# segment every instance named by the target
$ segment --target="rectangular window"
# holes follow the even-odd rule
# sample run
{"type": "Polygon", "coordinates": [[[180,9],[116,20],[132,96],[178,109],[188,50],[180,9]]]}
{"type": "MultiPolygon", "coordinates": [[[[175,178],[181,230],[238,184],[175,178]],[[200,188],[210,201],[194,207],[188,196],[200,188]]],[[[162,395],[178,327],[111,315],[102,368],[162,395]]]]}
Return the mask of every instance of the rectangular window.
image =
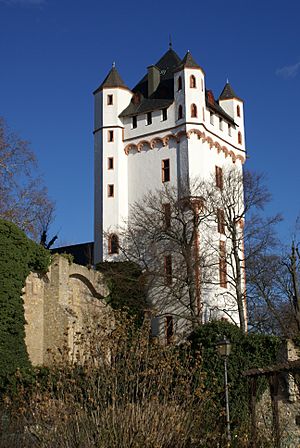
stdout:
{"type": "Polygon", "coordinates": [[[166,316],[165,321],[165,329],[166,343],[169,344],[172,342],[174,334],[174,329],[173,316],[166,316]]]}
{"type": "Polygon", "coordinates": [[[167,119],[167,108],[163,108],[165,109],[162,109],[162,121],[166,121],[167,119]]]}
{"type": "Polygon", "coordinates": [[[225,243],[224,241],[220,241],[220,245],[219,264],[219,272],[220,282],[220,286],[224,288],[227,288],[227,272],[226,253],[225,243]]]}
{"type": "Polygon", "coordinates": [[[218,231],[221,234],[225,234],[225,217],[224,210],[220,209],[218,209],[217,212],[218,231]]]}
{"type": "Polygon", "coordinates": [[[168,255],[164,257],[164,262],[165,280],[165,284],[169,286],[172,284],[172,259],[171,255],[168,255]]]}
{"type": "Polygon", "coordinates": [[[223,130],[223,121],[220,117],[219,122],[219,129],[222,130],[223,130]]]}
{"type": "Polygon", "coordinates": [[[171,226],[171,207],[170,203],[166,203],[164,204],[163,205],[164,219],[164,223],[165,229],[169,229],[171,226]]]}
{"type": "Polygon", "coordinates": [[[132,128],[137,128],[137,116],[133,116],[132,119],[132,128]]]}
{"type": "Polygon", "coordinates": [[[114,186],[113,184],[109,184],[108,186],[107,193],[108,197],[114,197],[114,186]]]}
{"type": "Polygon", "coordinates": [[[170,181],[170,159],[164,159],[166,160],[162,160],[162,182],[166,182],[170,181]]]}
{"type": "Polygon", "coordinates": [[[228,124],[228,135],[231,136],[232,135],[231,130],[231,126],[232,125],[228,124]]]}
{"type": "Polygon", "coordinates": [[[107,105],[113,105],[113,96],[112,94],[108,94],[107,97],[107,105]]]}
{"type": "Polygon", "coordinates": [[[114,131],[112,130],[108,130],[108,142],[113,142],[114,140],[114,131]]]}
{"type": "Polygon", "coordinates": [[[222,190],[223,188],[223,173],[222,168],[221,168],[217,166],[215,167],[216,171],[216,186],[222,190]]]}
{"type": "Polygon", "coordinates": [[[151,125],[152,123],[152,112],[148,112],[147,115],[147,125],[151,125]]]}
{"type": "Polygon", "coordinates": [[[114,169],[114,158],[112,157],[108,157],[107,162],[108,160],[107,166],[108,170],[110,170],[114,169]]]}
{"type": "Polygon", "coordinates": [[[214,125],[214,116],[212,112],[210,112],[210,124],[213,125],[214,125]]]}

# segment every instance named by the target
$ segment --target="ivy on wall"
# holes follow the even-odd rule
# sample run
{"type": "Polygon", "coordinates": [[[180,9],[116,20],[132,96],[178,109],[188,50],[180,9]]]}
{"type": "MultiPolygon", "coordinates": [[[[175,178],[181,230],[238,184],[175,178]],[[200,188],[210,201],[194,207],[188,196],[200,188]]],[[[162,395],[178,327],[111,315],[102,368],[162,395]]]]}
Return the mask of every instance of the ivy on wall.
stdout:
{"type": "MultiPolygon", "coordinates": [[[[202,366],[205,373],[205,383],[206,387],[214,398],[216,405],[216,412],[220,415],[224,414],[224,362],[216,350],[216,343],[225,336],[232,344],[231,354],[228,358],[228,373],[229,395],[231,419],[233,427],[239,427],[241,423],[246,421],[249,415],[248,409],[249,403],[248,386],[248,380],[241,375],[243,371],[253,368],[265,367],[269,365],[276,364],[277,357],[281,342],[279,338],[272,336],[251,333],[245,334],[237,326],[225,321],[215,321],[198,327],[189,337],[193,351],[200,352],[202,357],[202,366]]],[[[263,393],[267,386],[265,379],[259,379],[258,390],[258,398],[263,393]]]]}
{"type": "Polygon", "coordinates": [[[25,326],[24,310],[22,296],[22,289],[25,285],[25,281],[31,270],[43,273],[47,272],[50,261],[50,253],[41,246],[31,240],[15,225],[9,222],[0,219],[0,329],[0,380],[2,384],[5,377],[12,374],[19,368],[28,367],[30,365],[25,343],[25,326]]]}

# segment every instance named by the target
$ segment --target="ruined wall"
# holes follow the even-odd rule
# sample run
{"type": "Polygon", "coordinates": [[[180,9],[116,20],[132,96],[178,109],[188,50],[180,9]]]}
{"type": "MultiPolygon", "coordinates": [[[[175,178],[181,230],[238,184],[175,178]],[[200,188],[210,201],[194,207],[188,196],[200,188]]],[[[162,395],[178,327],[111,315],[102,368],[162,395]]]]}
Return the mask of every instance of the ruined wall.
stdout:
{"type": "Polygon", "coordinates": [[[55,357],[59,348],[67,347],[70,356],[76,352],[76,344],[74,344],[76,337],[83,330],[96,323],[105,326],[112,318],[111,311],[103,299],[108,294],[108,290],[104,283],[102,274],[91,269],[72,263],[62,256],[55,255],[47,275],[40,276],[36,273],[31,273],[27,278],[23,296],[26,324],[25,328],[26,334],[25,340],[30,360],[33,365],[50,365],[55,357]]]}

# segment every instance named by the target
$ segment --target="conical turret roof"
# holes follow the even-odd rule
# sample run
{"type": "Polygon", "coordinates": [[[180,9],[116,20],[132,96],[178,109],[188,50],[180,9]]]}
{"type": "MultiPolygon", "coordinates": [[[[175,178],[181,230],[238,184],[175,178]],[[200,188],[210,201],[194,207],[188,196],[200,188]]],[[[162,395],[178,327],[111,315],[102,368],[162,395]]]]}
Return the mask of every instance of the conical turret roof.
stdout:
{"type": "Polygon", "coordinates": [[[126,85],[122,79],[120,75],[115,66],[114,64],[113,66],[108,74],[100,86],[95,90],[94,94],[103,89],[104,88],[114,88],[121,87],[130,90],[126,85]]]}
{"type": "Polygon", "coordinates": [[[235,93],[228,81],[227,82],[219,98],[219,100],[236,99],[243,101],[235,94],[235,93]]]}
{"type": "Polygon", "coordinates": [[[204,74],[204,71],[200,65],[195,61],[189,50],[184,57],[176,70],[177,71],[179,71],[185,68],[188,68],[201,69],[204,74]]]}

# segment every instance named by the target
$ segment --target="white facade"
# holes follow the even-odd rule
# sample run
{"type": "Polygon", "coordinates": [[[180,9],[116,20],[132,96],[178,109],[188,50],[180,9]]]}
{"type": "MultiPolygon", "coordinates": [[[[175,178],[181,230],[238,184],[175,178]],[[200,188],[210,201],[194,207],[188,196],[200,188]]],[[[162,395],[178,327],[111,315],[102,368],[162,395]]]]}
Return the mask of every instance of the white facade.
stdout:
{"type": "MultiPolygon", "coordinates": [[[[223,168],[234,166],[241,170],[246,158],[243,107],[243,101],[234,95],[228,83],[218,101],[214,99],[211,92],[206,90],[205,74],[188,53],[178,66],[170,69],[167,65],[173,60],[175,66],[177,55],[170,49],[157,64],[161,78],[155,83],[163,86],[166,77],[165,85],[172,85],[173,91],[170,98],[170,90],[166,99],[149,94],[147,98],[139,96],[139,85],[145,89],[142,82],[132,91],[125,86],[114,67],[106,79],[95,93],[95,242],[95,263],[105,260],[114,260],[116,256],[109,254],[107,238],[103,238],[103,234],[117,232],[119,227],[128,219],[131,204],[142,199],[147,192],[162,188],[162,160],[169,159],[170,165],[170,184],[179,189],[182,182],[186,184],[193,178],[211,179],[216,166],[223,168]],[[182,109],[182,118],[178,117],[180,105],[182,109]],[[163,115],[163,109],[167,109],[167,117],[163,115]],[[113,158],[113,169],[110,164],[109,159],[113,158]],[[149,111],[152,121],[149,125],[149,111]],[[113,184],[113,192],[109,190],[113,184]],[[134,101],[138,102],[137,108],[134,101]]],[[[215,288],[206,300],[214,308],[214,302],[218,296],[215,288]]],[[[207,319],[215,317],[206,312],[207,319]]],[[[148,84],[151,76],[148,71],[148,84]]]]}

